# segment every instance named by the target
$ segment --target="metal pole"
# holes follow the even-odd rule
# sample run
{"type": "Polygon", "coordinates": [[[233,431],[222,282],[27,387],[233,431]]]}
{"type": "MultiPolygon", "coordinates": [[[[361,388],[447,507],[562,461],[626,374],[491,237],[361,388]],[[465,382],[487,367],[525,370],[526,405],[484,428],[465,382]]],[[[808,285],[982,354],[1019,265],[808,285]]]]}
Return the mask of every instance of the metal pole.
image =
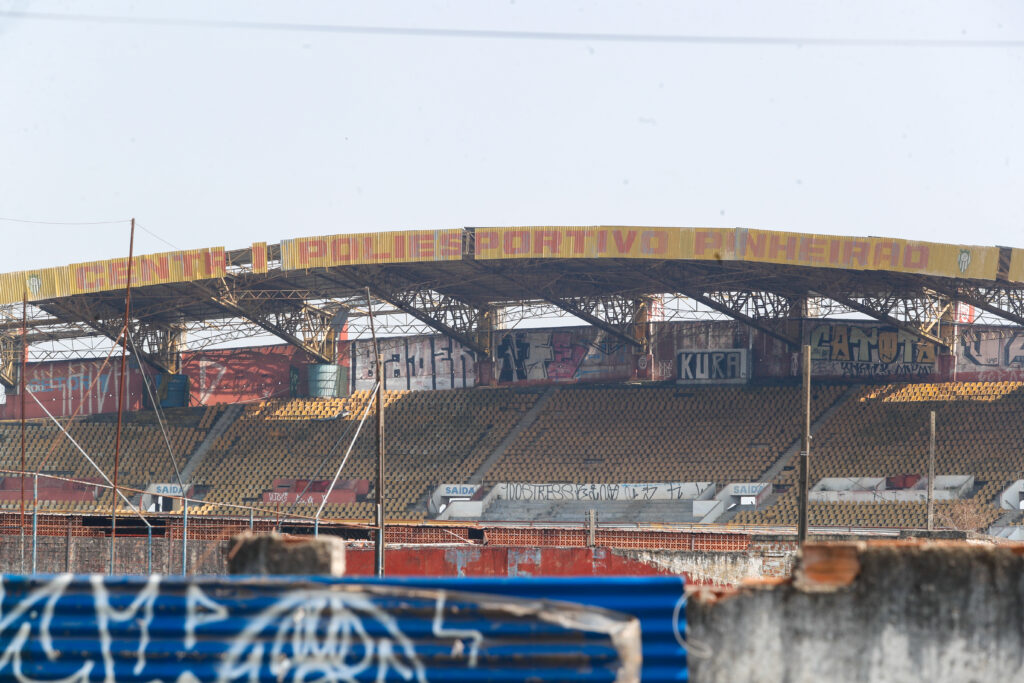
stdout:
{"type": "Polygon", "coordinates": [[[188,524],[188,499],[183,496],[183,517],[182,552],[182,563],[181,572],[183,576],[187,574],[187,546],[188,524]]]}
{"type": "Polygon", "coordinates": [[[936,414],[934,410],[930,412],[930,439],[928,473],[927,504],[927,530],[930,531],[934,530],[934,488],[935,466],[935,448],[936,440],[935,436],[936,420],[936,414]]]}
{"type": "Polygon", "coordinates": [[[380,382],[373,384],[375,385],[364,407],[355,432],[342,460],[338,467],[329,487],[315,515],[315,520],[318,521],[327,503],[328,498],[333,490],[361,432],[373,400],[380,390],[380,382]]]}
{"type": "Polygon", "coordinates": [[[250,531],[253,531],[254,527],[254,511],[251,507],[249,510],[249,527],[250,531]]]}
{"type": "Polygon", "coordinates": [[[799,464],[799,516],[798,539],[801,544],[806,543],[808,532],[808,481],[811,415],[811,393],[810,389],[811,377],[811,360],[810,355],[811,347],[805,344],[802,348],[802,387],[804,418],[803,422],[802,445],[799,464]]]}
{"type": "Polygon", "coordinates": [[[375,542],[375,573],[378,578],[382,578],[385,573],[385,561],[384,557],[385,541],[385,513],[384,509],[385,467],[384,420],[383,416],[385,383],[381,357],[375,332],[375,325],[372,309],[370,289],[366,287],[367,306],[374,352],[376,363],[375,370],[379,384],[377,394],[376,408],[377,416],[377,467],[376,490],[376,520],[377,532],[375,542]]]}
{"type": "Polygon", "coordinates": [[[114,459],[112,507],[111,512],[111,525],[110,564],[109,573],[114,574],[116,550],[116,513],[119,461],[121,441],[123,405],[126,367],[127,340],[130,316],[130,301],[134,243],[135,219],[131,218],[130,241],[127,270],[127,279],[125,293],[125,303],[124,324],[121,340],[122,351],[120,371],[118,382],[118,409],[114,459]]]}
{"type": "Polygon", "coordinates": [[[20,396],[20,421],[21,425],[20,446],[21,466],[20,527],[20,572],[25,574],[25,493],[26,457],[26,375],[28,350],[26,342],[27,338],[27,289],[23,294],[22,338],[21,351],[20,396]]]}
{"type": "Polygon", "coordinates": [[[32,529],[32,546],[31,565],[33,574],[37,573],[37,548],[38,494],[38,473],[35,473],[33,491],[33,506],[32,529]]]}
{"type": "Polygon", "coordinates": [[[147,573],[152,575],[152,557],[153,559],[152,546],[153,541],[152,534],[152,525],[147,528],[147,533],[148,537],[147,542],[147,573]]]}
{"type": "Polygon", "coordinates": [[[65,559],[65,572],[70,572],[71,562],[71,545],[72,541],[71,530],[71,518],[67,517],[66,536],[65,559]]]}

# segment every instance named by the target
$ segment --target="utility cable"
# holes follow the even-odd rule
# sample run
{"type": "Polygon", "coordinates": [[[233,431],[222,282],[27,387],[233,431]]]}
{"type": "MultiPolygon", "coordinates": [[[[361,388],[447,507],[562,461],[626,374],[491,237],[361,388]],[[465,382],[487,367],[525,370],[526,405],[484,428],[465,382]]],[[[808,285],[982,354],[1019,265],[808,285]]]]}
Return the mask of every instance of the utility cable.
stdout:
{"type": "Polygon", "coordinates": [[[343,459],[338,468],[330,486],[325,494],[314,518],[318,520],[320,516],[348,458],[352,451],[364,423],[369,412],[369,409],[373,402],[372,399],[380,389],[381,383],[379,379],[373,389],[365,407],[357,429],[351,441],[343,459]]]}
{"type": "Polygon", "coordinates": [[[785,46],[970,48],[1024,48],[1024,39],[993,40],[989,39],[929,39],[841,38],[786,36],[756,36],[590,33],[550,31],[430,28],[310,23],[268,22],[235,20],[199,19],[79,14],[64,14],[24,11],[2,11],[0,18],[31,20],[42,20],[115,25],[187,28],[231,29],[382,36],[512,40],[570,41],[592,43],[703,44],[785,46]]]}
{"type": "MultiPolygon", "coordinates": [[[[40,407],[46,414],[61,430],[68,439],[93,467],[104,479],[113,488],[113,484],[107,475],[78,443],[74,439],[60,423],[46,408],[33,392],[26,390],[29,396],[33,398],[40,407]]],[[[117,492],[132,511],[139,515],[142,520],[148,527],[152,526],[138,508],[124,495],[123,491],[115,489],[117,492]]]]}
{"type": "Polygon", "coordinates": [[[129,331],[126,328],[125,332],[142,375],[144,386],[151,403],[154,407],[154,411],[166,445],[169,456],[173,466],[177,482],[184,496],[185,494],[185,486],[182,480],[179,468],[171,446],[165,425],[165,421],[162,415],[158,401],[156,400],[152,391],[142,362],[142,358],[138,351],[133,338],[129,331]]]}

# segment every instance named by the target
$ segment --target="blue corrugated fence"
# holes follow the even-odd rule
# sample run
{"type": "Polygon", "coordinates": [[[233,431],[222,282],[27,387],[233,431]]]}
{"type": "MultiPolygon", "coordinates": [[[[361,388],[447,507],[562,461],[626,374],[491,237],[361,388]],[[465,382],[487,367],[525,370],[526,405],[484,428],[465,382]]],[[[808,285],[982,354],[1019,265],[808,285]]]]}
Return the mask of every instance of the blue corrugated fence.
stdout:
{"type": "Polygon", "coordinates": [[[329,579],[314,577],[124,577],[55,575],[1,577],[0,587],[0,683],[44,681],[67,683],[134,681],[141,683],[232,683],[333,683],[345,681],[634,681],[687,681],[683,585],[679,578],[481,579],[329,579]]]}

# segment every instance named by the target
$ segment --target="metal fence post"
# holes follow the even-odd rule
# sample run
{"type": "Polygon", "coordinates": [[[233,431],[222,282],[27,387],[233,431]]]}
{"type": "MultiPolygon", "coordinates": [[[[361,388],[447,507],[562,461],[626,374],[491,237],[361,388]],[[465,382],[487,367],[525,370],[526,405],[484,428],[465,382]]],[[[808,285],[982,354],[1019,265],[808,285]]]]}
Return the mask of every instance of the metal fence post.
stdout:
{"type": "Polygon", "coordinates": [[[183,520],[182,543],[182,558],[181,573],[183,576],[187,574],[187,547],[188,525],[188,499],[183,497],[183,520]]]}
{"type": "Polygon", "coordinates": [[[34,475],[33,494],[33,507],[32,530],[32,549],[31,562],[32,574],[37,573],[37,538],[38,502],[38,473],[34,475]]]}
{"type": "Polygon", "coordinates": [[[153,552],[152,545],[153,541],[152,532],[152,527],[151,525],[147,527],[147,573],[152,575],[152,568],[153,552]]]}

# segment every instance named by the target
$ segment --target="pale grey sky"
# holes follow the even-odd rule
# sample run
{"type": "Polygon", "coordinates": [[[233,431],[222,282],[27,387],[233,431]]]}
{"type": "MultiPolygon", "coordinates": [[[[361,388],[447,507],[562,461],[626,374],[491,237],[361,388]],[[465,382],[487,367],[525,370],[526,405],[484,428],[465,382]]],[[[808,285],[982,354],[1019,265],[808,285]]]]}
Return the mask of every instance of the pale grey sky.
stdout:
{"type": "MultiPolygon", "coordinates": [[[[417,1],[399,2],[166,2],[74,0],[0,1],[0,217],[55,221],[96,221],[136,217],[143,227],[178,247],[241,247],[257,240],[372,230],[515,224],[625,224],[770,228],[1024,246],[1024,3],[1012,1],[688,2],[417,1]],[[1003,41],[988,46],[626,42],[355,34],[324,31],[47,20],[37,14],[449,29],[818,39],[1003,41]]],[[[127,225],[64,227],[0,222],[0,272],[118,256],[127,253],[127,225]]],[[[163,251],[172,247],[140,231],[136,251],[163,251]]]]}

